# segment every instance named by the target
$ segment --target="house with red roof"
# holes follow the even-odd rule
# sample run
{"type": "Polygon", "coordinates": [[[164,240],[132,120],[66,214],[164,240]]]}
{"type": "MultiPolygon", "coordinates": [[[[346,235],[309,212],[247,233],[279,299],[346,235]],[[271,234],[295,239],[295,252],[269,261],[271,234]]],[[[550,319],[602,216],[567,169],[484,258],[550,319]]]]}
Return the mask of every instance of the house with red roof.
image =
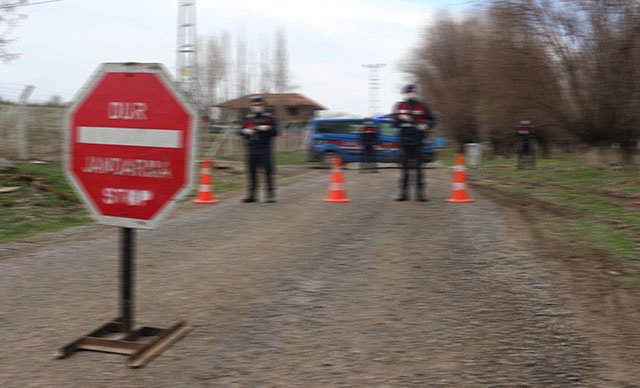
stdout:
{"type": "Polygon", "coordinates": [[[286,124],[299,123],[304,123],[316,117],[318,111],[327,109],[326,107],[299,93],[253,93],[236,99],[225,101],[216,105],[220,110],[220,117],[230,121],[240,120],[250,112],[250,102],[252,97],[260,95],[264,98],[268,110],[276,115],[280,123],[286,124]]]}

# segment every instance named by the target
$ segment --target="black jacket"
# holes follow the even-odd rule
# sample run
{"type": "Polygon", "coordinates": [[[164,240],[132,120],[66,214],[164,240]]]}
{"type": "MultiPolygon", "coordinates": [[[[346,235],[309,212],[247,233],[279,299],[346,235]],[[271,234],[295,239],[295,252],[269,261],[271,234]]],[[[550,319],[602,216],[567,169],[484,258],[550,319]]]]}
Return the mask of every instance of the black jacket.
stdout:
{"type": "Polygon", "coordinates": [[[437,122],[435,117],[424,102],[413,99],[398,102],[394,107],[392,115],[395,121],[395,125],[399,130],[399,134],[401,145],[420,145],[428,130],[434,128],[437,122]]]}
{"type": "Polygon", "coordinates": [[[270,152],[272,140],[278,133],[277,124],[277,119],[269,113],[258,113],[256,114],[249,114],[244,119],[241,127],[237,133],[245,139],[249,152],[270,152]],[[247,133],[247,129],[252,131],[251,135],[247,133]]]}
{"type": "Polygon", "coordinates": [[[378,135],[378,129],[374,126],[365,125],[361,130],[360,135],[360,143],[363,147],[367,148],[371,148],[376,144],[378,135]]]}

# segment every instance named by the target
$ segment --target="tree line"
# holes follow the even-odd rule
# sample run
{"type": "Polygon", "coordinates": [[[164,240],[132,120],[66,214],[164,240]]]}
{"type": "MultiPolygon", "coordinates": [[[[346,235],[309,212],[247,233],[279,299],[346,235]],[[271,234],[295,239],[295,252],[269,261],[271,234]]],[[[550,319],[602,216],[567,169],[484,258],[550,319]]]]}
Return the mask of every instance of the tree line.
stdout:
{"type": "Polygon", "coordinates": [[[221,102],[246,95],[250,93],[283,93],[293,88],[289,69],[286,31],[279,29],[274,33],[273,44],[274,50],[266,39],[262,40],[259,51],[249,46],[241,30],[238,35],[233,48],[231,35],[227,32],[223,32],[216,35],[204,36],[199,37],[197,47],[198,56],[194,81],[194,99],[201,111],[206,112],[213,106],[221,102]]]}
{"type": "Polygon", "coordinates": [[[445,13],[440,14],[434,23],[424,29],[419,43],[403,64],[403,69],[419,83],[425,97],[439,113],[443,126],[458,144],[483,140],[491,143],[495,153],[507,153],[513,138],[513,129],[520,120],[530,120],[537,126],[543,151],[548,152],[551,144],[571,139],[590,146],[610,146],[613,142],[619,145],[625,164],[631,164],[640,134],[640,3],[636,0],[493,0],[471,15],[461,17],[445,13]]]}

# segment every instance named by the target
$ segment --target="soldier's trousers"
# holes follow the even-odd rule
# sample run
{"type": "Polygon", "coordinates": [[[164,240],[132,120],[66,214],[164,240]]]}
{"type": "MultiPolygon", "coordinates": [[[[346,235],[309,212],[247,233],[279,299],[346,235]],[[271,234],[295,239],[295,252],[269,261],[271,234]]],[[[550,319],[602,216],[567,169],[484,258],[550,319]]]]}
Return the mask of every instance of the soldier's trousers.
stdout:
{"type": "Polygon", "coordinates": [[[402,174],[400,180],[400,186],[401,196],[407,196],[410,180],[411,170],[413,170],[415,175],[416,191],[417,196],[422,196],[424,192],[423,189],[423,182],[422,161],[423,161],[420,144],[416,145],[403,145],[402,168],[402,174]]]}
{"type": "Polygon", "coordinates": [[[518,152],[517,167],[520,169],[524,168],[528,165],[534,168],[536,163],[535,156],[534,152],[528,148],[525,148],[518,150],[518,152]]]}
{"type": "Polygon", "coordinates": [[[248,158],[248,197],[254,198],[258,188],[258,170],[264,170],[265,184],[267,192],[272,195],[275,189],[273,176],[274,172],[273,163],[271,152],[264,152],[262,153],[249,153],[248,158]]]}
{"type": "Polygon", "coordinates": [[[366,168],[368,168],[374,170],[376,169],[375,155],[375,151],[373,146],[366,146],[363,150],[363,156],[362,160],[360,164],[360,169],[362,170],[366,168]]]}

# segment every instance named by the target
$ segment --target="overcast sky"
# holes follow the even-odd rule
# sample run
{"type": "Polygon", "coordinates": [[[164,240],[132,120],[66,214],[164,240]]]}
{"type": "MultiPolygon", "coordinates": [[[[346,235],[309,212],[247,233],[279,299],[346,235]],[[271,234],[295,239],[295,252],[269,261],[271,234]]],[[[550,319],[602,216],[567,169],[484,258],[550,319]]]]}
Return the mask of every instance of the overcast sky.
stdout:
{"type": "MultiPolygon", "coordinates": [[[[387,65],[381,72],[380,109],[385,113],[398,97],[398,90],[406,80],[398,66],[416,44],[423,28],[442,10],[460,13],[468,11],[469,1],[456,0],[197,0],[198,36],[207,36],[227,31],[235,40],[242,29],[249,46],[258,55],[265,40],[272,49],[276,29],[284,28],[288,41],[289,65],[293,83],[299,87],[295,91],[306,95],[336,112],[364,115],[368,113],[368,72],[361,64],[382,63],[387,65]]],[[[15,40],[9,47],[9,51],[21,54],[18,59],[8,64],[0,64],[0,98],[16,100],[23,86],[27,84],[36,86],[31,100],[46,101],[56,94],[69,101],[101,62],[162,62],[175,74],[178,0],[62,0],[22,7],[20,12],[28,16],[13,33],[15,40]]],[[[30,0],[35,4],[45,0],[30,0]]]]}

